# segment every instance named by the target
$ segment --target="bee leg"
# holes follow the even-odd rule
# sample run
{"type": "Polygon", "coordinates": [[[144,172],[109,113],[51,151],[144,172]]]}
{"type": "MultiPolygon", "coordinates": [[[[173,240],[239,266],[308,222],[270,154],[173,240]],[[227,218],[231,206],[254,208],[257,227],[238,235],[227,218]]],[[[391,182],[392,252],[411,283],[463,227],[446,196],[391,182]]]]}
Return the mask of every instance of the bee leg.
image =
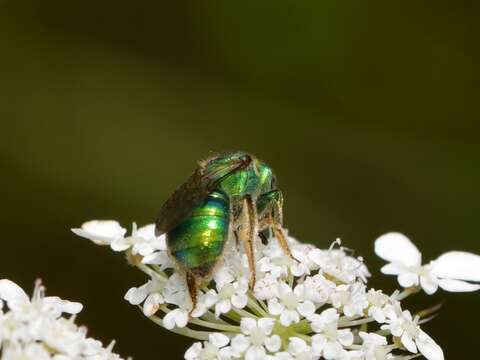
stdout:
{"type": "Polygon", "coordinates": [[[273,222],[272,227],[273,231],[277,240],[278,240],[280,245],[284,251],[289,257],[293,259],[293,256],[285,236],[283,227],[274,223],[273,222]]]}
{"type": "Polygon", "coordinates": [[[235,242],[237,250],[237,252],[240,248],[240,243],[238,231],[234,230],[236,231],[233,231],[234,236],[235,238],[235,242]]]}
{"type": "Polygon", "coordinates": [[[280,190],[274,190],[269,192],[268,192],[261,195],[258,201],[259,204],[263,204],[263,211],[260,215],[260,217],[265,219],[264,222],[264,227],[270,228],[273,232],[280,245],[284,251],[289,257],[293,258],[291,251],[285,236],[284,231],[282,224],[283,220],[283,196],[280,190]]]}
{"type": "Polygon", "coordinates": [[[197,303],[198,289],[198,284],[197,279],[194,274],[190,273],[192,272],[187,272],[186,274],[186,278],[187,286],[192,304],[192,308],[189,313],[189,317],[191,318],[191,316],[196,307],[197,303]]]}
{"type": "Polygon", "coordinates": [[[256,209],[250,196],[246,196],[242,199],[240,219],[239,236],[244,245],[245,250],[248,260],[249,267],[251,276],[250,283],[250,288],[254,288],[256,281],[256,272],[255,261],[254,246],[253,242],[257,233],[257,218],[256,209]]]}

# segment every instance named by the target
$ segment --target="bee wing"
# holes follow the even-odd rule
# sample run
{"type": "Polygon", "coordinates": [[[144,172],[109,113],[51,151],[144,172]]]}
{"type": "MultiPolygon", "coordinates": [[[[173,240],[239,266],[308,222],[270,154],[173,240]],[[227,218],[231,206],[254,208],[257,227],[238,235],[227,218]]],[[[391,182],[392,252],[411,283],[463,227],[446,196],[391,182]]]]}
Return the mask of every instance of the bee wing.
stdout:
{"type": "Polygon", "coordinates": [[[233,161],[224,165],[207,171],[202,164],[196,170],[170,197],[163,205],[156,221],[155,235],[159,236],[169,231],[190,215],[191,211],[205,199],[218,185],[222,180],[238,170],[246,168],[250,163],[251,159],[248,157],[233,161]]]}

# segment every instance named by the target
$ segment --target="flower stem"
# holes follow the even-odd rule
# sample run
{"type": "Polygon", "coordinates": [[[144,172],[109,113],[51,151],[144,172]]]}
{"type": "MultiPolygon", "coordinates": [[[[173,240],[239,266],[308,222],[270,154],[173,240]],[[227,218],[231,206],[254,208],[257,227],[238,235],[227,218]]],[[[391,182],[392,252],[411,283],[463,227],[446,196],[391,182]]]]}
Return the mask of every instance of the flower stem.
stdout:
{"type": "Polygon", "coordinates": [[[239,326],[229,325],[225,325],[223,324],[206,321],[199,318],[192,318],[191,320],[190,318],[190,323],[201,326],[207,328],[223,331],[236,333],[240,332],[240,328],[239,326]]]}
{"type": "MultiPolygon", "coordinates": [[[[184,336],[199,340],[203,340],[204,341],[209,339],[210,332],[193,330],[187,327],[182,328],[178,328],[176,327],[172,329],[167,329],[168,330],[174,333],[184,336]]],[[[166,329],[164,325],[162,319],[156,316],[152,316],[148,318],[155,323],[166,329]]]]}

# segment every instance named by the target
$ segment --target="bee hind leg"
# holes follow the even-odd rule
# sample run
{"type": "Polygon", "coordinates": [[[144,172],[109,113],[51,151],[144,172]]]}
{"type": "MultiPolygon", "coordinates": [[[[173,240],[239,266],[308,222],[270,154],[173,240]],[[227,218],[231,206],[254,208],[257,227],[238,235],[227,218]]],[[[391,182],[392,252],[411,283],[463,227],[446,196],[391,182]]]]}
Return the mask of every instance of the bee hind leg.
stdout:
{"type": "Polygon", "coordinates": [[[190,272],[186,272],[186,281],[188,290],[192,304],[192,307],[189,313],[189,317],[191,318],[193,313],[196,308],[197,303],[198,299],[198,282],[196,276],[190,272]]]}

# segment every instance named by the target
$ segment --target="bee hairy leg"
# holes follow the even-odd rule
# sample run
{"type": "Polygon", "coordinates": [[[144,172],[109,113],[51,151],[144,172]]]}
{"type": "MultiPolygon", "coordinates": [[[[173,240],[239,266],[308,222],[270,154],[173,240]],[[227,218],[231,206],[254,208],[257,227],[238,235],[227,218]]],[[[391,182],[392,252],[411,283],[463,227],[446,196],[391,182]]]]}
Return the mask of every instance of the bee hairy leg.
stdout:
{"type": "Polygon", "coordinates": [[[280,225],[273,223],[272,225],[272,229],[275,235],[275,236],[283,250],[290,258],[294,259],[289,246],[283,229],[280,225]]]}
{"type": "Polygon", "coordinates": [[[187,272],[186,275],[186,280],[187,286],[192,304],[192,308],[189,313],[189,316],[191,319],[193,311],[196,309],[198,293],[198,284],[197,279],[194,274],[190,273],[192,272],[187,272]]]}
{"type": "Polygon", "coordinates": [[[250,288],[253,289],[255,285],[256,281],[256,269],[254,247],[254,243],[255,237],[257,233],[257,218],[256,209],[250,196],[246,196],[242,201],[241,208],[239,232],[239,236],[244,245],[246,255],[247,255],[250,272],[250,288]]]}
{"type": "Polygon", "coordinates": [[[272,230],[275,236],[283,250],[289,257],[293,259],[293,256],[289,247],[282,224],[283,220],[283,196],[280,190],[272,190],[272,191],[262,194],[258,200],[258,204],[262,205],[263,211],[260,215],[262,219],[261,224],[261,230],[268,228],[272,230]]]}

